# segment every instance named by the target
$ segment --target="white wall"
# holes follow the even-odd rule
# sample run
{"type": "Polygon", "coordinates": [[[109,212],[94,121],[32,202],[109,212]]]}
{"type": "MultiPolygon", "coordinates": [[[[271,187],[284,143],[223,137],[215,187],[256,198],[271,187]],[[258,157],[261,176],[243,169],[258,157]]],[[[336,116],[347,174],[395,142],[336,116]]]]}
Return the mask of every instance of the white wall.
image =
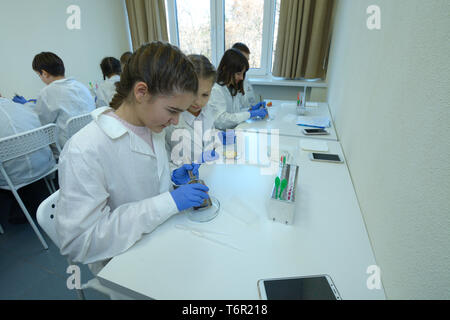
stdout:
{"type": "MultiPolygon", "coordinates": [[[[257,99],[259,99],[259,95],[261,95],[263,99],[270,100],[296,100],[299,91],[303,91],[303,87],[291,86],[260,85],[253,84],[253,86],[257,99]]],[[[308,91],[307,101],[322,102],[327,102],[327,88],[310,88],[308,91]]]]}
{"type": "Polygon", "coordinates": [[[111,56],[119,58],[122,53],[129,50],[129,44],[123,4],[123,0],[41,0],[37,1],[23,0],[0,0],[0,92],[4,97],[11,98],[15,92],[23,95],[27,98],[34,98],[44,85],[32,69],[32,61],[35,55],[43,51],[50,51],[56,53],[64,62],[66,69],[66,76],[72,76],[87,85],[91,81],[99,82],[103,79],[99,65],[104,56],[111,56]],[[66,21],[70,15],[65,12],[71,4],[80,6],[81,12],[81,30],[69,30],[66,26],[66,21]]]}
{"type": "Polygon", "coordinates": [[[328,99],[339,137],[342,144],[377,261],[381,269],[383,283],[388,299],[450,299],[450,64],[449,56],[450,50],[450,0],[338,0],[328,77],[329,89],[328,99]],[[381,30],[369,31],[366,26],[366,8],[373,4],[381,7],[381,30]]]}

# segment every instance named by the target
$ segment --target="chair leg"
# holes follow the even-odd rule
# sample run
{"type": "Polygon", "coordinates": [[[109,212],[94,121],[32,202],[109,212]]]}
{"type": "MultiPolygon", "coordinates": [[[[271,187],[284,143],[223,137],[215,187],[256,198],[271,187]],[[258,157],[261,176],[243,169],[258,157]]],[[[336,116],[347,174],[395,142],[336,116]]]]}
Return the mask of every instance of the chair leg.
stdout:
{"type": "Polygon", "coordinates": [[[4,231],[0,223],[0,234],[4,234],[4,231]]]}
{"type": "Polygon", "coordinates": [[[53,193],[57,191],[54,184],[53,179],[52,177],[50,180],[50,184],[53,190],[53,193]]]}
{"type": "Polygon", "coordinates": [[[48,246],[38,229],[35,224],[33,220],[29,214],[27,209],[26,208],[17,192],[13,187],[11,191],[13,192],[14,196],[26,217],[28,221],[32,227],[35,233],[39,239],[41,243],[44,247],[44,249],[48,249],[48,246]]]}
{"type": "Polygon", "coordinates": [[[79,300],[86,300],[84,293],[82,289],[77,289],[77,291],[76,289],[79,300]]]}
{"type": "Polygon", "coordinates": [[[47,177],[45,177],[44,180],[47,187],[50,193],[50,195],[54,193],[54,191],[51,187],[48,180],[47,181],[47,177]]]}

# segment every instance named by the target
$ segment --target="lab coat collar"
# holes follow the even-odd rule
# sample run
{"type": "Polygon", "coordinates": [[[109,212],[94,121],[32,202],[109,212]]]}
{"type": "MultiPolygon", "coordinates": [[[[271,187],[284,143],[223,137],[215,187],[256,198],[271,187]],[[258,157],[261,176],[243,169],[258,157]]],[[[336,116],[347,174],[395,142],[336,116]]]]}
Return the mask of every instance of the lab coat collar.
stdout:
{"type": "Polygon", "coordinates": [[[152,137],[154,152],[152,149],[145,141],[132,132],[129,131],[121,122],[114,118],[103,114],[112,110],[112,108],[105,106],[94,110],[91,114],[94,120],[105,133],[107,135],[112,139],[117,139],[127,133],[129,134],[130,140],[130,149],[134,152],[140,153],[154,157],[157,159],[158,176],[161,178],[165,164],[165,162],[168,162],[165,147],[165,132],[159,133],[152,133],[152,137]]]}
{"type": "Polygon", "coordinates": [[[94,121],[96,121],[100,128],[112,139],[116,139],[122,136],[128,132],[126,128],[116,119],[112,117],[108,116],[102,116],[106,113],[112,110],[112,108],[106,106],[99,108],[95,109],[91,114],[94,121]]]}
{"type": "Polygon", "coordinates": [[[189,112],[187,111],[183,112],[183,114],[182,115],[185,121],[190,127],[194,127],[194,121],[202,121],[204,117],[204,113],[203,108],[200,112],[200,114],[196,117],[189,112]]]}
{"type": "Polygon", "coordinates": [[[107,81],[109,80],[111,82],[115,82],[113,83],[120,81],[120,75],[115,75],[107,79],[107,81]]]}
{"type": "Polygon", "coordinates": [[[55,84],[67,82],[72,81],[76,80],[75,79],[74,77],[65,77],[65,78],[58,80],[53,81],[51,84],[55,83],[53,84],[55,84]]]}

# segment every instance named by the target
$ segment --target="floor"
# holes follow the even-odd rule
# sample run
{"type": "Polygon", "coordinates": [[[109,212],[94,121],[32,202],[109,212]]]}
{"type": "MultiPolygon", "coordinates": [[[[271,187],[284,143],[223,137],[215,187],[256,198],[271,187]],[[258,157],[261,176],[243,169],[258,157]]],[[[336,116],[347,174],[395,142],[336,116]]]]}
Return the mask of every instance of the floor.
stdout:
{"type": "MultiPolygon", "coordinates": [[[[8,223],[8,204],[0,200],[0,223],[4,230],[4,234],[0,234],[0,300],[78,300],[77,291],[68,289],[66,283],[70,274],[66,273],[68,265],[65,257],[61,256],[58,249],[40,228],[40,230],[49,246],[48,250],[44,249],[29,223],[16,225],[8,223]]],[[[85,289],[84,293],[87,300],[110,300],[108,297],[92,289],[85,289]]],[[[85,283],[93,277],[87,266],[80,264],[81,276],[81,282],[85,283]]]]}

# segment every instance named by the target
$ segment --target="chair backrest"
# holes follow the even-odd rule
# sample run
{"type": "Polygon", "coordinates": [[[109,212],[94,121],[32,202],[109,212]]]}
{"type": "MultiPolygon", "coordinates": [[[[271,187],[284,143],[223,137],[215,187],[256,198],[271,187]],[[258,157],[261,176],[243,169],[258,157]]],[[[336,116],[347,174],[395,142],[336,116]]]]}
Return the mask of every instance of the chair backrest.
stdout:
{"type": "Polygon", "coordinates": [[[0,164],[7,161],[36,151],[52,144],[55,144],[59,152],[61,151],[58,141],[58,127],[54,124],[48,124],[48,125],[7,137],[0,139],[0,164]]]}
{"type": "Polygon", "coordinates": [[[77,132],[85,126],[92,121],[92,117],[90,113],[86,114],[73,117],[67,120],[66,126],[67,130],[67,139],[69,139],[77,132]]]}
{"type": "Polygon", "coordinates": [[[59,189],[42,202],[39,206],[37,210],[36,217],[39,225],[46,233],[57,247],[60,248],[60,245],[56,231],[56,217],[57,203],[59,195],[59,189]]]}

